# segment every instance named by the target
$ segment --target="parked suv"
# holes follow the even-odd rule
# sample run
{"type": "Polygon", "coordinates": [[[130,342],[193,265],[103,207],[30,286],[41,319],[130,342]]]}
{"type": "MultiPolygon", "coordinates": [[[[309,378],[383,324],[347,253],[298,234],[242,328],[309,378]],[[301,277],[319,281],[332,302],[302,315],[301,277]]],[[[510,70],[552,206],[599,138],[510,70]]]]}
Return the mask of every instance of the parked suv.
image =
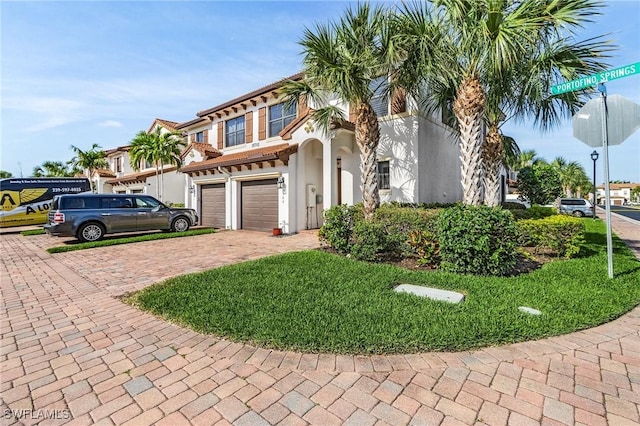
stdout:
{"type": "Polygon", "coordinates": [[[66,194],[57,196],[53,199],[51,208],[48,214],[48,222],[43,226],[46,232],[55,236],[73,236],[82,241],[96,241],[101,239],[105,234],[153,230],[170,230],[176,232],[183,232],[198,224],[198,217],[194,209],[168,207],[156,199],[147,195],[135,194],[66,194]]]}
{"type": "Polygon", "coordinates": [[[571,214],[578,217],[588,216],[592,216],[594,212],[593,210],[594,208],[592,204],[588,200],[580,198],[560,198],[559,201],[559,209],[560,213],[571,214]]]}

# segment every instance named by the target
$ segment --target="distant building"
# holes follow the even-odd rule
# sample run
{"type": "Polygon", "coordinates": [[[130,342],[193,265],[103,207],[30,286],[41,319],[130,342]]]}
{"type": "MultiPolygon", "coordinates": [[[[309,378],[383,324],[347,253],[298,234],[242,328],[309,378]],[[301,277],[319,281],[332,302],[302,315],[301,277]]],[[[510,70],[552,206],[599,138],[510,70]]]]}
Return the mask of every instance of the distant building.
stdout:
{"type": "MultiPolygon", "coordinates": [[[[640,184],[636,183],[624,183],[622,184],[612,183],[609,185],[610,189],[610,195],[611,205],[623,205],[628,202],[632,201],[631,191],[636,188],[640,186],[640,184]]],[[[597,186],[597,192],[598,204],[604,204],[606,196],[604,184],[597,186]]]]}

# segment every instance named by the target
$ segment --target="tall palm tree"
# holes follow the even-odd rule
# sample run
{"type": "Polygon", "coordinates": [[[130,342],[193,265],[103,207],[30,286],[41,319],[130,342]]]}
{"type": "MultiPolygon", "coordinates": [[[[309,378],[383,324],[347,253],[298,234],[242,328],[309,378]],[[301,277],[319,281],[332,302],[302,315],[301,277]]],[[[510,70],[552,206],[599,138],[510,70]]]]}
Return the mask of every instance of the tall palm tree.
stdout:
{"type": "Polygon", "coordinates": [[[44,161],[41,165],[34,168],[32,173],[34,177],[62,177],[73,176],[74,172],[69,169],[69,163],[64,163],[60,161],[44,161]]]}
{"type": "Polygon", "coordinates": [[[519,156],[513,159],[509,166],[513,171],[518,171],[526,167],[530,167],[536,164],[545,163],[545,160],[538,156],[535,150],[531,149],[529,150],[524,150],[520,152],[519,156]]]}
{"type": "Polygon", "coordinates": [[[69,163],[74,169],[79,169],[84,171],[90,181],[91,189],[93,191],[95,190],[92,178],[93,174],[97,169],[110,167],[105,157],[105,153],[98,144],[93,143],[91,148],[85,151],[71,144],[71,150],[76,154],[69,163]]]}
{"type": "MultiPolygon", "coordinates": [[[[424,76],[429,90],[445,87],[454,88],[453,111],[457,120],[460,134],[461,168],[464,204],[479,204],[482,200],[482,153],[487,115],[505,113],[505,119],[531,117],[540,128],[547,129],[557,124],[563,115],[570,116],[580,105],[580,94],[571,92],[551,98],[549,94],[551,85],[602,70],[606,66],[598,60],[610,49],[608,43],[598,38],[576,43],[572,32],[598,13],[599,3],[595,0],[568,0],[560,3],[555,0],[528,1],[522,0],[433,0],[429,3],[415,3],[404,7],[411,12],[403,14],[409,22],[406,27],[428,27],[422,22],[411,22],[417,17],[428,17],[439,26],[442,37],[436,39],[439,53],[423,60],[438,64],[438,71],[424,76]],[[423,13],[413,12],[417,8],[429,9],[423,13]]],[[[431,110],[441,106],[442,99],[428,92],[427,104],[431,110]]],[[[487,141],[499,147],[496,127],[500,122],[495,122],[487,141]]]]}
{"type": "Polygon", "coordinates": [[[370,220],[379,204],[379,197],[376,156],[380,135],[379,123],[371,102],[375,93],[383,93],[388,97],[401,87],[405,92],[413,90],[410,80],[399,73],[398,66],[400,52],[393,47],[390,12],[379,5],[360,4],[347,8],[343,17],[328,24],[317,24],[313,30],[307,28],[300,43],[303,50],[303,66],[304,80],[288,82],[282,89],[289,105],[302,98],[307,100],[317,109],[312,110],[313,120],[326,132],[345,119],[343,110],[327,101],[327,94],[333,94],[355,111],[355,139],[360,151],[361,186],[365,217],[370,220]]]}
{"type": "Polygon", "coordinates": [[[558,173],[564,193],[567,197],[571,197],[581,189],[589,186],[589,180],[583,167],[577,162],[568,162],[565,158],[560,156],[555,158],[550,164],[558,173]]]}
{"type": "Polygon", "coordinates": [[[185,142],[180,133],[164,131],[159,126],[152,132],[139,131],[131,142],[131,147],[129,151],[130,163],[134,170],[139,170],[142,161],[148,162],[155,165],[156,189],[156,197],[162,201],[164,189],[164,164],[172,164],[179,167],[182,163],[180,155],[185,142]]]}

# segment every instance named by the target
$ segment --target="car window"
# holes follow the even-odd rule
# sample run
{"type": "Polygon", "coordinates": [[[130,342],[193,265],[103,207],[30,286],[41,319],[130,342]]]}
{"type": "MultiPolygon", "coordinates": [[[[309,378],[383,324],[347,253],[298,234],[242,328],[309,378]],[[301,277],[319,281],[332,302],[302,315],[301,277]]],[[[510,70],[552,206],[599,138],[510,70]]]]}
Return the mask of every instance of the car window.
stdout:
{"type": "Polygon", "coordinates": [[[157,207],[160,203],[159,201],[151,197],[136,197],[135,201],[138,208],[149,208],[151,209],[157,207]]]}
{"type": "Polygon", "coordinates": [[[85,207],[85,203],[83,198],[75,197],[68,197],[63,199],[63,209],[84,209],[85,207]]]}
{"type": "Polygon", "coordinates": [[[132,198],[126,197],[105,197],[101,199],[101,208],[105,209],[124,208],[131,208],[134,206],[133,203],[132,198]]]}

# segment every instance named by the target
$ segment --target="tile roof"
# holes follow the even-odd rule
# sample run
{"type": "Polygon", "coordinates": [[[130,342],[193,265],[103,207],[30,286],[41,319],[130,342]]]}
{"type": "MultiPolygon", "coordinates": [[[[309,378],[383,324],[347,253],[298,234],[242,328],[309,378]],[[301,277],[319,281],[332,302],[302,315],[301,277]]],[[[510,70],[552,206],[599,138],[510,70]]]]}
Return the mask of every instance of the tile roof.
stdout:
{"type": "Polygon", "coordinates": [[[207,143],[207,144],[199,142],[191,142],[186,147],[181,155],[183,159],[191,149],[193,149],[199,152],[204,156],[208,158],[212,158],[221,156],[222,154],[220,151],[213,147],[213,145],[207,143]]]}
{"type": "Polygon", "coordinates": [[[175,122],[173,121],[157,118],[156,117],[147,131],[147,133],[151,132],[151,131],[156,124],[158,124],[163,127],[170,131],[176,131],[177,127],[180,123],[175,122]]]}
{"type": "MultiPolygon", "coordinates": [[[[610,190],[617,190],[629,188],[629,189],[633,189],[640,186],[640,184],[634,183],[616,184],[618,183],[611,183],[609,184],[610,190]]],[[[597,188],[600,189],[604,190],[605,188],[604,184],[602,185],[598,185],[597,188]]]]}
{"type": "MultiPolygon", "coordinates": [[[[121,184],[139,182],[144,182],[149,177],[155,175],[156,172],[154,168],[153,170],[142,172],[126,175],[113,179],[107,180],[106,183],[114,185],[121,184]]],[[[172,172],[177,170],[177,166],[172,166],[164,169],[164,173],[172,172]]]]}
{"type": "Polygon", "coordinates": [[[204,161],[190,164],[179,171],[186,173],[209,170],[212,170],[218,167],[234,166],[272,160],[278,160],[287,161],[290,155],[297,152],[298,144],[279,144],[259,148],[235,152],[204,161]]]}
{"type": "Polygon", "coordinates": [[[115,178],[116,176],[114,172],[108,169],[98,169],[94,171],[94,174],[96,174],[101,177],[110,177],[115,178]]]}
{"type": "Polygon", "coordinates": [[[203,117],[222,109],[226,108],[237,103],[248,100],[254,97],[277,88],[281,86],[286,82],[290,80],[300,80],[304,74],[298,73],[291,76],[282,79],[263,87],[219,105],[197,113],[196,115],[199,117],[203,117]]]}
{"type": "Polygon", "coordinates": [[[114,154],[118,152],[125,152],[130,150],[131,146],[132,145],[124,145],[126,146],[122,146],[104,151],[106,157],[107,156],[114,154]]]}

